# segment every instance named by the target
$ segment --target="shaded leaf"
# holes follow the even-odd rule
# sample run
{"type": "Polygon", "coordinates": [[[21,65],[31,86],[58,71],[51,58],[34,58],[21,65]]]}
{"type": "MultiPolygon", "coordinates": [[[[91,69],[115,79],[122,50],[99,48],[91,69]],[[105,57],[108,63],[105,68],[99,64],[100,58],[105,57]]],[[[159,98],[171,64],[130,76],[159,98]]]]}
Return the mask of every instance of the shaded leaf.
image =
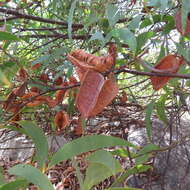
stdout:
{"type": "Polygon", "coordinates": [[[98,31],[97,32],[93,34],[89,40],[90,41],[97,40],[104,41],[104,37],[102,33],[98,31]]]}
{"type": "Polygon", "coordinates": [[[0,82],[9,87],[11,86],[11,83],[10,82],[3,72],[0,70],[0,82]]]}
{"type": "Polygon", "coordinates": [[[190,21],[189,17],[190,13],[190,5],[189,0],[184,0],[182,1],[181,14],[181,22],[183,34],[187,33],[186,30],[187,30],[189,34],[190,30],[189,32],[190,25],[189,27],[190,21]],[[188,26],[188,31],[187,29],[188,26]]]}
{"type": "Polygon", "coordinates": [[[165,103],[167,99],[167,95],[162,95],[158,101],[157,100],[156,106],[157,114],[159,119],[163,121],[163,122],[167,124],[168,122],[167,116],[165,111],[166,107],[165,109],[165,103]]]}
{"type": "Polygon", "coordinates": [[[68,35],[71,40],[72,38],[72,27],[73,21],[74,11],[76,7],[76,4],[78,0],[74,0],[71,5],[69,12],[68,19],[68,35]]]}
{"type": "Polygon", "coordinates": [[[140,165],[136,165],[133,167],[128,169],[127,171],[123,172],[123,174],[115,180],[115,181],[112,185],[111,187],[116,187],[121,185],[121,183],[122,183],[130,176],[134,174],[138,174],[144,172],[145,172],[150,169],[152,168],[152,166],[139,164],[140,165]]]}
{"type": "Polygon", "coordinates": [[[131,50],[135,52],[136,51],[137,43],[135,35],[128,29],[126,28],[122,28],[120,29],[116,29],[112,30],[112,36],[118,38],[124,42],[124,43],[128,44],[131,50]]]}
{"type": "MultiPolygon", "coordinates": [[[[92,187],[93,186],[99,183],[109,177],[113,175],[111,171],[104,165],[99,163],[91,163],[87,169],[86,172],[86,178],[84,180],[83,188],[86,190],[90,190],[92,187]]],[[[120,172],[120,170],[117,171],[120,172]]]]}
{"type": "Polygon", "coordinates": [[[82,137],[72,141],[72,142],[65,144],[58,152],[53,155],[52,159],[49,165],[51,167],[56,164],[60,162],[65,160],[70,159],[74,156],[78,155],[82,153],[94,150],[99,148],[103,148],[113,146],[128,146],[136,148],[136,146],[122,139],[115,137],[108,136],[102,135],[91,135],[93,136],[88,136],[82,137]]]}
{"type": "Polygon", "coordinates": [[[121,166],[118,160],[116,160],[110,152],[103,150],[98,150],[87,157],[86,160],[90,162],[91,163],[98,163],[103,165],[107,167],[107,169],[109,169],[112,174],[113,175],[119,171],[121,172],[122,170],[121,166]]]}
{"type": "Polygon", "coordinates": [[[120,18],[120,13],[118,7],[117,7],[113,4],[108,4],[108,6],[106,8],[106,16],[107,16],[110,27],[113,27],[117,22],[120,18]]]}
{"type": "Polygon", "coordinates": [[[145,120],[147,134],[150,141],[151,141],[152,137],[152,131],[151,116],[154,109],[155,102],[154,101],[152,102],[146,106],[145,113],[146,113],[145,120]]]}
{"type": "Polygon", "coordinates": [[[0,31],[0,40],[5,40],[18,41],[20,40],[17,36],[8,32],[0,31]]]}
{"type": "Polygon", "coordinates": [[[33,141],[37,150],[36,153],[35,159],[36,159],[40,167],[42,167],[45,162],[47,158],[48,152],[48,143],[46,138],[42,129],[38,127],[37,126],[36,124],[30,121],[20,121],[19,123],[24,129],[26,133],[33,141]]]}
{"type": "Polygon", "coordinates": [[[42,190],[54,190],[53,186],[48,179],[47,176],[42,173],[41,172],[39,169],[33,167],[33,166],[25,164],[19,164],[9,169],[9,172],[10,174],[22,177],[32,183],[36,185],[42,190]]]}
{"type": "Polygon", "coordinates": [[[0,166],[0,185],[4,184],[5,183],[5,179],[3,173],[3,168],[4,167],[0,166]]]}
{"type": "Polygon", "coordinates": [[[28,183],[26,180],[22,179],[17,179],[17,180],[1,185],[0,186],[0,190],[18,190],[20,188],[25,187],[29,184],[28,183]]]}
{"type": "Polygon", "coordinates": [[[190,32],[190,19],[188,15],[186,14],[185,14],[186,16],[184,20],[185,22],[184,28],[183,30],[182,24],[182,20],[181,11],[178,11],[175,16],[175,21],[177,30],[183,35],[188,35],[190,32]]]}

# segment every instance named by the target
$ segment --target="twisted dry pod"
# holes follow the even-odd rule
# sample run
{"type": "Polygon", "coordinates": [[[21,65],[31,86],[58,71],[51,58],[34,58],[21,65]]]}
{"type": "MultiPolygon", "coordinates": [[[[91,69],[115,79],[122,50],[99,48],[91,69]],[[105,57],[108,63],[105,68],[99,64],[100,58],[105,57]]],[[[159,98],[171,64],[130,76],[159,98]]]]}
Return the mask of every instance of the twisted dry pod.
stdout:
{"type": "Polygon", "coordinates": [[[73,64],[79,68],[84,73],[87,69],[91,69],[96,71],[99,72],[105,72],[110,70],[115,63],[116,55],[116,49],[115,44],[111,43],[109,48],[108,55],[106,56],[97,56],[87,53],[84,51],[80,49],[74,51],[69,54],[68,55],[68,60],[73,64]]]}

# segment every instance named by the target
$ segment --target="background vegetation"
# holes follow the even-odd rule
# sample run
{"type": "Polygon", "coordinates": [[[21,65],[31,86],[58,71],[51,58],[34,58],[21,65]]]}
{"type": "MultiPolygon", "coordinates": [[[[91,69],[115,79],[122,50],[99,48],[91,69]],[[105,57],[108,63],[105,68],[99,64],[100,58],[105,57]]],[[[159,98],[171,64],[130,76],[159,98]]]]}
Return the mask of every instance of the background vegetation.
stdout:
{"type": "MultiPolygon", "coordinates": [[[[175,125],[180,125],[181,117],[189,111],[187,100],[190,93],[189,72],[190,51],[189,46],[189,18],[190,4],[188,0],[75,0],[11,0],[0,2],[0,89],[1,110],[0,108],[1,127],[2,131],[13,130],[28,136],[33,140],[35,147],[35,152],[32,157],[28,159],[26,163],[17,163],[8,170],[9,174],[16,176],[12,181],[3,179],[4,170],[0,176],[0,190],[33,188],[37,187],[43,190],[49,190],[65,188],[86,190],[95,189],[121,189],[132,190],[125,182],[128,177],[142,172],[153,171],[152,165],[147,164],[156,152],[168,151],[181,142],[181,139],[176,142],[171,141],[167,147],[160,147],[152,143],[153,136],[152,119],[157,118],[165,123],[166,128],[170,128],[175,125]],[[100,113],[92,117],[83,118],[75,105],[77,95],[79,91],[79,87],[82,83],[77,76],[76,67],[68,60],[67,55],[76,49],[80,49],[97,56],[108,56],[108,48],[112,42],[117,48],[117,56],[115,65],[107,73],[103,72],[104,77],[111,72],[115,75],[119,90],[117,95],[111,103],[100,113]],[[153,68],[166,56],[171,54],[179,57],[184,61],[175,72],[153,72],[153,68]],[[137,146],[128,141],[128,132],[131,126],[146,128],[148,143],[142,147],[137,146]],[[69,141],[55,153],[48,151],[48,144],[46,136],[51,135],[62,135],[69,141]],[[169,80],[160,90],[154,90],[150,77],[157,76],[156,83],[164,78],[169,80]],[[52,179],[51,174],[52,168],[60,172],[67,170],[68,177],[52,179]],[[179,10],[181,16],[175,16],[179,10]],[[126,167],[127,162],[131,163],[126,167]]],[[[96,84],[89,89],[89,96],[93,95],[96,84]]],[[[108,93],[112,93],[112,89],[108,88],[108,93]]]]}

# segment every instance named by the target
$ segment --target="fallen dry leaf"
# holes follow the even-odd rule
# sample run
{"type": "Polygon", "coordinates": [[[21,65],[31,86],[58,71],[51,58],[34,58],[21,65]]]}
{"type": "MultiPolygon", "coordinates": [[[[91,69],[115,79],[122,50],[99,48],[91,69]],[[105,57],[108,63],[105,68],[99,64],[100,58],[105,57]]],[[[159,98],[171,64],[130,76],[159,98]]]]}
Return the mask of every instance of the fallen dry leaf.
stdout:
{"type": "Polygon", "coordinates": [[[67,126],[70,124],[69,115],[64,111],[60,111],[56,113],[54,121],[56,127],[58,131],[62,130],[67,126]]]}

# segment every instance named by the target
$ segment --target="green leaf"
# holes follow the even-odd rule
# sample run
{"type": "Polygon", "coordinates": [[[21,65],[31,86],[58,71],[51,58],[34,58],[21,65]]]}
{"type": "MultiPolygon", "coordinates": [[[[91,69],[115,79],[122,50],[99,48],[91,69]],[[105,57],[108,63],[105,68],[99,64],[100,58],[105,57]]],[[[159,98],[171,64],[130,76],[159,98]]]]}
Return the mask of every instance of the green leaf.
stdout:
{"type": "Polygon", "coordinates": [[[102,33],[99,31],[97,31],[97,32],[93,34],[89,40],[90,41],[95,40],[99,40],[103,42],[104,41],[104,37],[102,33]]]}
{"type": "Polygon", "coordinates": [[[25,187],[29,184],[28,183],[26,180],[22,179],[17,179],[17,180],[1,185],[0,186],[0,190],[18,190],[20,188],[25,187]]]}
{"type": "Polygon", "coordinates": [[[110,152],[103,150],[99,150],[93,153],[85,159],[91,163],[98,163],[103,165],[107,167],[107,169],[109,169],[113,176],[116,172],[121,171],[122,171],[122,170],[121,166],[118,160],[116,160],[110,152]]]}
{"type": "Polygon", "coordinates": [[[74,11],[76,7],[76,4],[78,0],[74,0],[71,5],[71,7],[69,11],[68,20],[68,35],[71,40],[72,38],[72,27],[73,21],[74,11]]]}
{"type": "Polygon", "coordinates": [[[111,171],[104,165],[99,163],[91,163],[87,169],[86,172],[86,177],[84,181],[83,188],[83,189],[88,190],[89,190],[93,187],[92,186],[97,184],[109,177],[113,175],[111,171]]]}
{"type": "Polygon", "coordinates": [[[117,22],[120,18],[120,13],[118,9],[115,5],[111,4],[109,4],[106,8],[106,14],[110,27],[113,27],[117,22]]]}
{"type": "Polygon", "coordinates": [[[42,167],[45,162],[47,158],[48,152],[48,143],[46,138],[44,134],[42,129],[40,128],[34,123],[30,121],[20,121],[19,123],[24,129],[26,133],[33,141],[37,150],[36,153],[35,159],[37,160],[40,167],[42,167]]]}
{"type": "Polygon", "coordinates": [[[35,185],[36,185],[42,190],[54,190],[53,186],[48,179],[46,175],[45,175],[38,169],[30,165],[24,164],[19,164],[9,169],[9,172],[10,174],[22,177],[35,185]]]}
{"type": "Polygon", "coordinates": [[[130,49],[135,52],[136,51],[137,43],[136,38],[132,32],[128,29],[127,28],[124,28],[120,29],[116,29],[112,30],[112,36],[117,38],[124,42],[124,43],[128,44],[130,49]]]}
{"type": "Polygon", "coordinates": [[[169,0],[149,0],[148,6],[152,6],[160,8],[161,10],[165,10],[168,6],[169,0]]]}
{"type": "Polygon", "coordinates": [[[49,167],[51,167],[56,164],[60,162],[71,158],[82,153],[102,148],[113,146],[127,146],[137,148],[136,146],[120,138],[110,136],[100,135],[93,135],[91,136],[87,136],[79,138],[68,143],[63,146],[59,151],[54,154],[51,161],[49,165],[49,167]]]}
{"type": "Polygon", "coordinates": [[[146,106],[145,113],[146,113],[145,120],[147,134],[150,141],[151,141],[152,137],[152,131],[151,116],[154,108],[155,102],[154,101],[152,102],[146,106]]]}
{"type": "Polygon", "coordinates": [[[5,40],[18,41],[20,40],[17,36],[8,32],[6,32],[0,31],[0,40],[5,40]]]}
{"type": "Polygon", "coordinates": [[[151,31],[142,33],[136,38],[137,42],[137,54],[139,50],[140,52],[142,48],[147,42],[149,40],[154,36],[155,36],[155,33],[151,31]]]}
{"type": "Polygon", "coordinates": [[[111,187],[116,187],[121,185],[121,183],[122,183],[130,176],[134,174],[139,174],[148,170],[152,168],[152,167],[148,165],[144,165],[140,164],[138,165],[136,165],[133,167],[124,172],[121,176],[117,178],[113,184],[112,183],[111,187]]]}
{"type": "Polygon", "coordinates": [[[0,82],[4,84],[5,86],[10,87],[11,85],[10,81],[8,79],[2,71],[0,69],[0,82]]]}
{"type": "Polygon", "coordinates": [[[0,166],[0,185],[4,184],[5,183],[5,179],[3,173],[3,168],[4,167],[0,166]]]}
{"type": "Polygon", "coordinates": [[[186,28],[186,26],[187,22],[186,24],[188,14],[190,9],[190,4],[189,0],[182,0],[181,14],[182,24],[182,28],[184,32],[186,28]]]}
{"type": "Polygon", "coordinates": [[[156,105],[157,115],[159,119],[163,121],[163,122],[167,124],[168,122],[167,116],[165,110],[165,103],[167,99],[167,93],[166,95],[162,95],[158,101],[157,101],[156,105]]]}
{"type": "Polygon", "coordinates": [[[135,160],[135,161],[137,165],[146,163],[148,161],[151,156],[152,158],[152,151],[158,150],[160,149],[157,145],[151,144],[149,144],[144,147],[138,152],[139,156],[138,155],[136,159],[135,160]]]}
{"type": "Polygon", "coordinates": [[[131,156],[129,157],[134,158],[137,154],[131,151],[129,152],[124,148],[119,148],[113,151],[111,151],[111,154],[116,155],[122,157],[128,157],[131,156]]]}
{"type": "Polygon", "coordinates": [[[139,15],[134,18],[132,20],[129,24],[128,27],[129,29],[134,30],[138,28],[139,26],[139,24],[141,20],[142,16],[140,15],[139,15]]]}
{"type": "Polygon", "coordinates": [[[156,62],[157,64],[165,55],[165,48],[162,44],[160,49],[159,53],[160,52],[156,62]]]}
{"type": "Polygon", "coordinates": [[[138,152],[139,155],[149,153],[156,150],[160,150],[160,147],[154,144],[149,144],[145,146],[138,152]]]}

